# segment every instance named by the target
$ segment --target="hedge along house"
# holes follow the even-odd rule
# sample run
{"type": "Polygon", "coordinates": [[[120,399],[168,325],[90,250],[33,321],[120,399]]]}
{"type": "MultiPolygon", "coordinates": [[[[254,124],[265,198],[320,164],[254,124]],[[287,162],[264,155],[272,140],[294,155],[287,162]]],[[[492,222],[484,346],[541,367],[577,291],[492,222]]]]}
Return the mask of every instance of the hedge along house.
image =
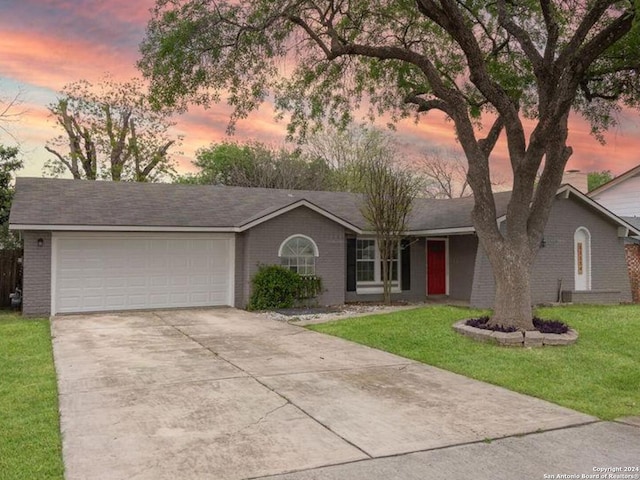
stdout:
{"type": "MultiPolygon", "coordinates": [[[[10,220],[11,229],[20,231],[24,240],[23,310],[26,315],[37,315],[118,310],[228,305],[244,308],[250,295],[250,282],[260,264],[281,264],[304,275],[321,276],[324,289],[317,302],[326,305],[378,300],[382,297],[381,264],[374,235],[360,213],[362,196],[350,193],[277,190],[253,188],[18,178],[10,220]]],[[[568,301],[605,303],[631,300],[623,247],[624,237],[640,232],[567,184],[558,193],[533,270],[532,287],[533,303],[555,302],[561,295],[568,301]]],[[[394,299],[417,301],[436,295],[470,302],[472,306],[491,307],[495,290],[491,267],[477,240],[471,221],[472,198],[449,200],[416,199],[409,221],[409,227],[392,264],[394,299]]],[[[505,213],[509,192],[495,194],[499,216],[505,213]]]]}

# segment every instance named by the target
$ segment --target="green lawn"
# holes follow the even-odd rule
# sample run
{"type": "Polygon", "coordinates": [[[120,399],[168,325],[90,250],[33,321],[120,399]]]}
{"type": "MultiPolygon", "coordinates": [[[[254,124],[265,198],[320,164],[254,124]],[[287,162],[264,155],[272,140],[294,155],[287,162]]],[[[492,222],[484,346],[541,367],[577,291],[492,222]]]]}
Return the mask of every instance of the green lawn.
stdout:
{"type": "Polygon", "coordinates": [[[640,305],[610,306],[570,306],[539,309],[537,313],[543,318],[562,320],[579,332],[578,343],[568,347],[520,348],[509,348],[480,343],[453,332],[452,325],[455,321],[487,312],[453,307],[433,306],[389,314],[368,316],[311,326],[313,330],[341,337],[409,358],[543,399],[605,419],[640,414],[640,305]]]}
{"type": "Polygon", "coordinates": [[[26,320],[9,312],[0,311],[0,480],[47,479],[63,479],[63,469],[59,423],[56,379],[53,361],[48,319],[26,320]]]}

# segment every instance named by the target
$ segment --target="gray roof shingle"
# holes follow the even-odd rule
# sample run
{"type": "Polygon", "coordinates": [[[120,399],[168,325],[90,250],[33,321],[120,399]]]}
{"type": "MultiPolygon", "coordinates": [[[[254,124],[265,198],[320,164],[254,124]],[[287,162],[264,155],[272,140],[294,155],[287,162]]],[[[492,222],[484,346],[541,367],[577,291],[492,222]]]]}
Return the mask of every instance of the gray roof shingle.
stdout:
{"type": "MultiPolygon", "coordinates": [[[[367,224],[360,211],[362,197],[357,194],[338,192],[304,191],[218,186],[202,186],[171,184],[157,184],[34,178],[18,178],[10,219],[12,225],[105,226],[182,227],[209,227],[230,228],[239,227],[301,200],[305,200],[363,230],[368,230],[367,224]]],[[[417,199],[409,219],[410,231],[417,231],[448,228],[471,227],[472,198],[448,200],[417,199]]],[[[510,192],[496,193],[498,216],[504,215],[510,192]]]]}

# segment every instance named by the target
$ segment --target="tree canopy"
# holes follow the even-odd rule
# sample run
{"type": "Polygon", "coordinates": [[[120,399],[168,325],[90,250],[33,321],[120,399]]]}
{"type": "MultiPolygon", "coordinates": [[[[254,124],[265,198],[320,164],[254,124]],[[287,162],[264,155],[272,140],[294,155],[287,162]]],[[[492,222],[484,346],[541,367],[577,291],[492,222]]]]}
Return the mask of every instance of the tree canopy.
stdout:
{"type": "Polygon", "coordinates": [[[13,248],[19,245],[18,239],[8,230],[8,225],[9,217],[14,191],[13,183],[16,172],[23,167],[23,163],[19,156],[18,148],[14,147],[7,147],[0,144],[0,249],[5,248],[13,248]]]}
{"type": "Polygon", "coordinates": [[[614,177],[610,170],[604,170],[598,171],[588,172],[587,176],[588,188],[589,192],[612,180],[614,177]]]}
{"type": "Polygon", "coordinates": [[[300,151],[293,151],[283,148],[275,149],[258,142],[242,144],[226,141],[198,150],[193,164],[200,170],[196,173],[179,177],[177,182],[186,183],[271,188],[306,190],[331,190],[330,168],[320,159],[312,159],[302,155],[300,151]]]}
{"type": "Polygon", "coordinates": [[[84,80],[68,84],[64,87],[58,100],[49,106],[49,110],[64,133],[49,142],[45,149],[54,156],[45,165],[45,172],[53,176],[69,173],[76,179],[101,179],[137,181],[154,181],[165,178],[174,172],[174,163],[169,150],[180,139],[170,136],[169,129],[173,124],[170,118],[170,112],[165,109],[154,111],[150,105],[141,81],[135,79],[121,84],[107,78],[95,86],[84,80]]]}
{"type": "Polygon", "coordinates": [[[143,43],[140,67],[152,83],[152,94],[157,104],[183,108],[189,103],[207,104],[225,99],[233,108],[231,126],[270,98],[282,114],[289,114],[289,132],[304,135],[308,129],[325,121],[343,126],[360,107],[374,115],[385,114],[392,120],[440,110],[450,119],[468,162],[468,178],[475,200],[473,219],[478,237],[492,264],[496,285],[496,301],[491,323],[533,330],[530,287],[530,273],[564,168],[573,150],[567,144],[570,111],[575,111],[591,122],[594,134],[599,135],[614,122],[616,109],[639,106],[640,96],[640,28],[637,21],[639,3],[634,0],[537,0],[488,2],[444,0],[385,1],[349,0],[242,0],[236,1],[158,0],[143,43]],[[503,230],[497,225],[490,170],[496,143],[504,133],[513,175],[513,189],[503,230]]]}

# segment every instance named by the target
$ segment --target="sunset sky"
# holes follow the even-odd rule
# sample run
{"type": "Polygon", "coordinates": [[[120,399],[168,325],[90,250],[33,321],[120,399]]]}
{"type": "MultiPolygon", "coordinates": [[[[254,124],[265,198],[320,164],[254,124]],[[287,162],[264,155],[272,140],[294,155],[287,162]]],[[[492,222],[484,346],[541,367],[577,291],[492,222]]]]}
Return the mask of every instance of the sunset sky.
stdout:
{"type": "MultiPolygon", "coordinates": [[[[19,108],[25,111],[18,122],[7,126],[20,143],[26,166],[21,175],[41,176],[42,167],[48,155],[44,148],[45,142],[61,133],[55,126],[46,109],[63,85],[81,79],[97,82],[109,72],[116,80],[126,80],[140,75],[134,66],[139,54],[138,46],[143,36],[154,0],[1,0],[0,6],[0,96],[5,100],[21,92],[23,103],[19,108]]],[[[640,112],[623,112],[618,126],[607,134],[607,146],[602,146],[589,135],[589,127],[577,117],[572,121],[570,140],[575,152],[567,167],[588,171],[609,169],[615,174],[619,174],[640,163],[640,112]]],[[[176,132],[185,136],[179,168],[183,172],[190,169],[190,161],[197,149],[225,138],[229,110],[222,104],[212,106],[209,110],[195,109],[177,118],[176,132]]],[[[399,125],[396,137],[408,159],[420,157],[425,151],[456,147],[452,125],[436,115],[427,117],[417,125],[410,121],[399,125]]],[[[276,146],[284,145],[285,124],[274,120],[272,111],[266,103],[260,110],[238,124],[234,140],[256,139],[276,146]]],[[[9,145],[16,142],[4,132],[0,132],[0,142],[9,145]]]]}

